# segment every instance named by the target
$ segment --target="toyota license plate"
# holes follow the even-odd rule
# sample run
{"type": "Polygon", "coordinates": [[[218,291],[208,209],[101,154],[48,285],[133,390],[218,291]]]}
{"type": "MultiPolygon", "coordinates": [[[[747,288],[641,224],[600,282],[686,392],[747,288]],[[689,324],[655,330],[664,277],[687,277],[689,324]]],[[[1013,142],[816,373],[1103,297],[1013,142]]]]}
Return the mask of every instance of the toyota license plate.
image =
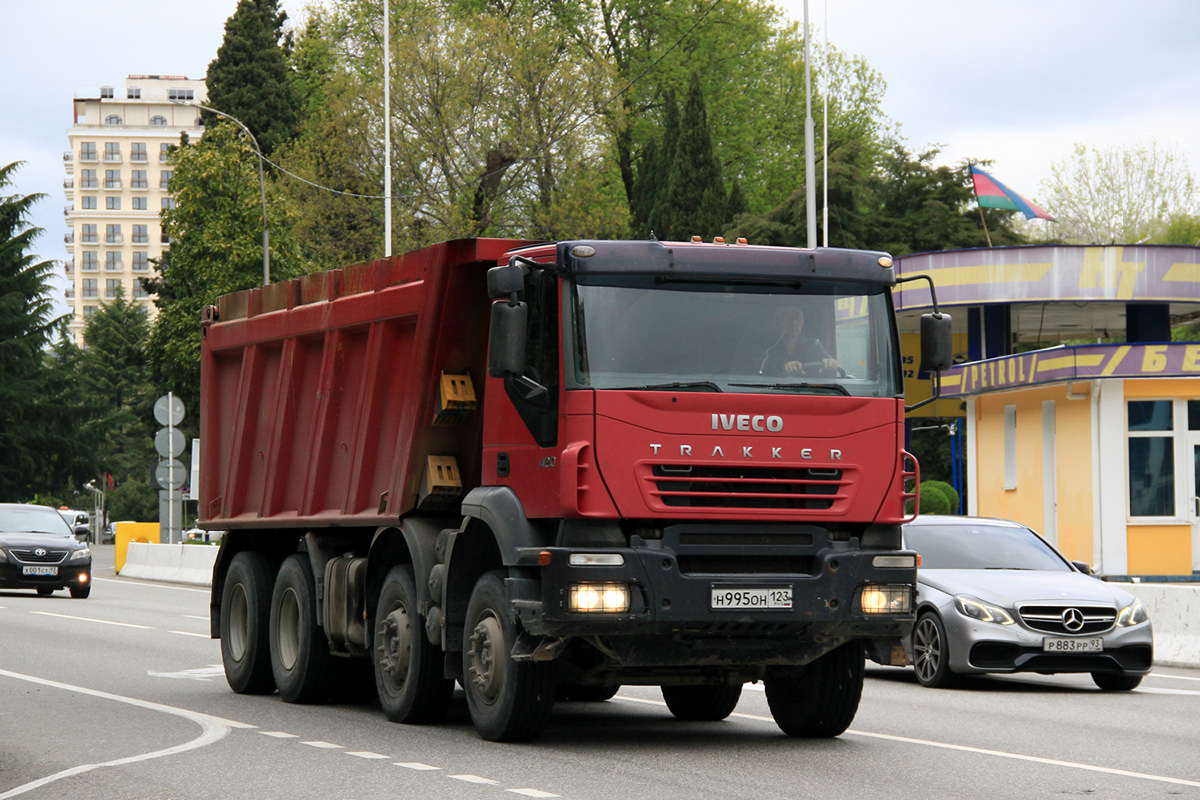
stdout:
{"type": "Polygon", "coordinates": [[[792,587],[734,588],[712,585],[711,590],[711,610],[790,610],[792,606],[792,587]]]}
{"type": "Polygon", "coordinates": [[[1043,651],[1057,653],[1098,652],[1103,652],[1103,640],[1099,638],[1068,639],[1064,638],[1043,638],[1043,651]]]}
{"type": "Polygon", "coordinates": [[[58,573],[58,567],[54,566],[23,566],[23,575],[32,576],[56,576],[58,573]]]}

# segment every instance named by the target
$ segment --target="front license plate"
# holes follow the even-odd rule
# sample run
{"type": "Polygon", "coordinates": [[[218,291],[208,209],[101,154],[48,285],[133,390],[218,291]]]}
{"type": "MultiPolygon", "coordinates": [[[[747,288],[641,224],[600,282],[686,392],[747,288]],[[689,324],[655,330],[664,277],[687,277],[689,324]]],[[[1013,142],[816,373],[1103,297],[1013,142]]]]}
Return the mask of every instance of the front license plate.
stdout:
{"type": "Polygon", "coordinates": [[[1062,638],[1043,638],[1043,651],[1059,653],[1094,652],[1103,652],[1103,640],[1099,638],[1067,639],[1062,638]]]}
{"type": "Polygon", "coordinates": [[[723,587],[714,585],[711,589],[711,610],[788,610],[792,608],[792,587],[740,588],[723,587]]]}
{"type": "Polygon", "coordinates": [[[58,573],[58,567],[54,566],[23,566],[23,574],[29,576],[56,576],[58,573]]]}

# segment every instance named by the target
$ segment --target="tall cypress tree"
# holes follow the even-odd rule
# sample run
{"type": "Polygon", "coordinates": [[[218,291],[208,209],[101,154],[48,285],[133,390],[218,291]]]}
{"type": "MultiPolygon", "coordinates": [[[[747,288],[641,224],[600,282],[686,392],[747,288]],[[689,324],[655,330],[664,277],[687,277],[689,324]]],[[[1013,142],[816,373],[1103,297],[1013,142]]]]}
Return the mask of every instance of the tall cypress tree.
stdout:
{"type": "Polygon", "coordinates": [[[708,124],[706,109],[698,75],[693,72],[681,122],[679,136],[671,164],[669,180],[670,236],[677,239],[698,235],[707,238],[721,234],[727,222],[728,201],[719,160],[714,151],[708,124]]]}
{"type": "MultiPolygon", "coordinates": [[[[277,0],[240,0],[234,14],[226,21],[224,38],[216,57],[209,65],[207,77],[208,105],[241,121],[253,133],[264,153],[269,155],[279,145],[294,138],[298,129],[301,104],[289,72],[288,54],[280,43],[287,14],[277,8],[277,0]]],[[[214,122],[217,116],[205,111],[206,125],[214,122]]]]}
{"type": "Polygon", "coordinates": [[[662,140],[657,152],[653,166],[653,174],[648,175],[648,183],[654,189],[649,202],[647,220],[648,228],[654,231],[659,239],[671,238],[671,221],[672,213],[669,181],[671,169],[677,149],[680,132],[680,121],[678,107],[673,91],[667,89],[664,93],[664,127],[662,140]]]}

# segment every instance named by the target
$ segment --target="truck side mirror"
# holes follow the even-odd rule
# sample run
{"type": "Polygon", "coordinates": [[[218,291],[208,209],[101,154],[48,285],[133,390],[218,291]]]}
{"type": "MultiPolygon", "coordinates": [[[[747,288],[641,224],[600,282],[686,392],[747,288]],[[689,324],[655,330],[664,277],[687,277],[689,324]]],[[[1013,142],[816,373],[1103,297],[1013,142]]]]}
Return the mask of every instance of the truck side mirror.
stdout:
{"type": "Polygon", "coordinates": [[[509,265],[490,268],[487,273],[487,285],[489,297],[494,300],[507,299],[514,293],[520,292],[524,287],[524,272],[519,264],[511,261],[509,265]]]}
{"type": "Polygon", "coordinates": [[[952,319],[949,314],[935,312],[922,315],[920,322],[920,333],[921,355],[920,370],[926,372],[940,372],[950,369],[953,365],[952,319]]]}
{"type": "MultiPolygon", "coordinates": [[[[488,375],[499,378],[509,375],[520,375],[524,372],[528,308],[525,303],[496,302],[492,305],[491,310],[488,375]]],[[[498,269],[508,269],[504,267],[489,269],[489,292],[491,287],[491,273],[498,269]]],[[[516,272],[520,277],[520,268],[516,272]]]]}

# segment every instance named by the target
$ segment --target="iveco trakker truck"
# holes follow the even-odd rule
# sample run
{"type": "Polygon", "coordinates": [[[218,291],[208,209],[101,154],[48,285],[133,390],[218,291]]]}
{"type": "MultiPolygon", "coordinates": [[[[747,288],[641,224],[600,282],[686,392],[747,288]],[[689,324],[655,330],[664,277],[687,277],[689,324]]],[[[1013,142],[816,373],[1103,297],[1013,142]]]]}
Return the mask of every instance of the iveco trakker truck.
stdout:
{"type": "MultiPolygon", "coordinates": [[[[213,574],[211,619],[230,686],[239,693],[278,693],[287,702],[318,702],[372,680],[383,712],[395,722],[437,722],[460,684],[475,727],[486,740],[529,740],[542,732],[556,700],[604,700],[624,685],[658,685],[672,714],[686,720],[718,720],[732,712],[745,682],[761,681],[777,725],[793,737],[830,737],[845,731],[859,706],[865,654],[886,664],[913,614],[916,556],[902,549],[900,530],[917,465],[903,450],[904,409],[891,258],[880,252],[751,246],[743,242],[567,241],[554,243],[469,239],[225,296],[203,316],[200,512],[203,528],[226,530],[213,574]]],[[[934,313],[921,321],[926,369],[940,369],[947,362],[949,317],[934,313]]]]}

